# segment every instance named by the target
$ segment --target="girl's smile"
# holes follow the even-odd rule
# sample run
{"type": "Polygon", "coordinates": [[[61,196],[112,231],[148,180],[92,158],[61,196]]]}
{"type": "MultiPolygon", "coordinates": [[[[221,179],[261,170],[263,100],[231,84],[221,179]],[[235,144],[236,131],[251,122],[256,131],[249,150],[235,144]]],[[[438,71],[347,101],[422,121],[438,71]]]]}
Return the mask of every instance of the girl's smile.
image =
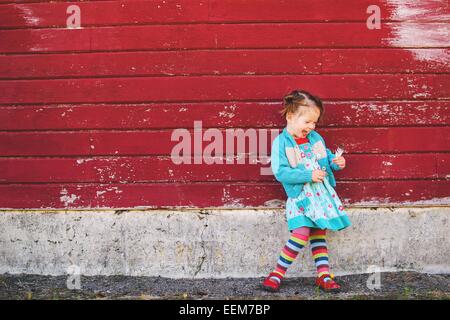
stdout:
{"type": "Polygon", "coordinates": [[[308,110],[301,110],[304,112],[298,112],[295,114],[289,114],[286,116],[287,124],[287,131],[296,138],[300,137],[304,138],[313,130],[314,130],[319,118],[320,114],[320,110],[315,107],[308,107],[308,110]]]}

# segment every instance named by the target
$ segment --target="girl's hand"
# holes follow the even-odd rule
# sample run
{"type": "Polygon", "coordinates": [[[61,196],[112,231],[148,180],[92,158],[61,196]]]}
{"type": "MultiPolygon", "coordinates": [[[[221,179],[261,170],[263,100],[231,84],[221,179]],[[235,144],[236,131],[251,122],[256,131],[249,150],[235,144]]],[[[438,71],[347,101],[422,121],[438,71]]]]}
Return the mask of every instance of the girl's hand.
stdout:
{"type": "Polygon", "coordinates": [[[345,168],[346,164],[345,158],[342,156],[338,157],[337,157],[333,159],[333,163],[337,164],[341,170],[342,169],[345,168]]]}
{"type": "Polygon", "coordinates": [[[326,172],[322,170],[316,169],[317,170],[313,170],[312,174],[312,178],[313,182],[323,182],[324,179],[326,175],[326,172]]]}

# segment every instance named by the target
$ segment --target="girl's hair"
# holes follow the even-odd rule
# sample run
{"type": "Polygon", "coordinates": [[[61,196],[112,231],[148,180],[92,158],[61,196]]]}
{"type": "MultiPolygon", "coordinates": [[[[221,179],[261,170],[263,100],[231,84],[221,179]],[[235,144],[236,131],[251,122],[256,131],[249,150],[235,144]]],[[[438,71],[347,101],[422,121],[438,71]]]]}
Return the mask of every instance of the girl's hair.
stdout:
{"type": "Polygon", "coordinates": [[[280,113],[284,119],[289,112],[294,114],[301,109],[307,110],[308,108],[317,107],[320,112],[319,118],[319,122],[322,117],[324,112],[322,100],[318,97],[313,95],[306,91],[302,90],[295,90],[290,93],[284,97],[283,102],[283,108],[280,113]]]}

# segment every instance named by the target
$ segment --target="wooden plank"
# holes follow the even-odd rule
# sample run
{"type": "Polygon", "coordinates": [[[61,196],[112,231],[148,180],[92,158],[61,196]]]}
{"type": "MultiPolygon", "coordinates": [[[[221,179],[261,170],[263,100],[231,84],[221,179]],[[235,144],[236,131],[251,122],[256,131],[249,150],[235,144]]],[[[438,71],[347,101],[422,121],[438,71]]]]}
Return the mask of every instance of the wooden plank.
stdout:
{"type": "MultiPolygon", "coordinates": [[[[193,130],[186,131],[186,138],[175,138],[171,142],[172,130],[136,131],[100,131],[26,132],[0,132],[0,155],[5,156],[87,156],[111,155],[115,156],[130,155],[170,155],[174,147],[186,139],[190,139],[192,154],[202,154],[205,147],[212,142],[208,141],[201,142],[204,132],[200,126],[195,137],[193,130]],[[193,146],[195,141],[199,143],[197,147],[193,146]]],[[[450,126],[440,127],[346,128],[332,128],[322,129],[318,131],[324,138],[328,148],[335,150],[338,144],[343,146],[347,153],[395,153],[418,152],[447,152],[450,144],[450,126]]],[[[268,135],[266,139],[258,139],[258,133],[255,131],[255,137],[251,139],[253,148],[249,148],[249,137],[245,141],[245,154],[262,147],[270,150],[271,140],[268,135]]],[[[223,154],[227,146],[225,131],[221,130],[223,154]]],[[[234,150],[233,155],[237,155],[237,140],[235,137],[234,150]]],[[[238,131],[231,130],[230,137],[238,131]]],[[[245,129],[242,133],[252,133],[245,129]]]]}
{"type": "Polygon", "coordinates": [[[413,204],[418,201],[428,201],[429,205],[443,203],[448,204],[448,200],[438,200],[448,198],[450,187],[450,180],[401,180],[397,181],[374,181],[362,182],[358,181],[352,182],[338,182],[336,190],[345,204],[349,204],[354,203],[371,205],[388,204],[397,204],[402,205],[413,204]]]}
{"type": "Polygon", "coordinates": [[[32,55],[6,55],[0,56],[0,78],[51,78],[55,77],[138,76],[207,75],[225,75],[242,74],[246,75],[261,74],[293,73],[300,74],[319,74],[321,69],[321,49],[306,49],[302,50],[214,50],[151,52],[121,52],[66,54],[32,55]]]}
{"type": "Polygon", "coordinates": [[[93,26],[148,24],[171,23],[189,23],[202,21],[207,22],[208,18],[208,1],[176,0],[178,1],[96,1],[71,3],[63,2],[0,5],[0,16],[4,17],[0,23],[0,28],[47,27],[67,27],[66,19],[71,15],[66,13],[67,9],[70,5],[77,5],[80,9],[81,23],[82,27],[93,26]]]}
{"type": "Polygon", "coordinates": [[[137,105],[68,105],[6,106],[0,107],[0,129],[5,130],[40,130],[55,129],[59,130],[82,129],[147,129],[182,128],[193,128],[195,121],[202,121],[202,126],[206,128],[235,127],[281,127],[283,122],[279,113],[281,103],[250,102],[222,103],[180,103],[176,104],[166,103],[157,103],[137,105]]]}
{"type": "MultiPolygon", "coordinates": [[[[219,164],[213,163],[214,159],[206,157],[202,160],[202,164],[194,164],[192,159],[191,164],[175,164],[170,157],[113,157],[103,158],[99,157],[85,158],[0,158],[0,183],[95,183],[174,182],[255,181],[275,181],[273,175],[262,173],[261,168],[268,167],[268,163],[261,164],[259,159],[246,157],[243,164],[227,164],[225,159],[219,164]]],[[[445,179],[450,173],[450,154],[433,154],[369,155],[346,155],[347,167],[342,171],[336,172],[336,177],[339,181],[350,180],[409,179],[445,179]]]]}
{"type": "MultiPolygon", "coordinates": [[[[110,184],[106,185],[90,184],[22,184],[0,185],[0,208],[6,209],[39,208],[49,208],[53,209],[66,208],[116,208],[195,207],[203,208],[208,207],[223,207],[228,208],[249,207],[281,207],[280,202],[274,199],[286,200],[286,196],[279,183],[235,183],[231,184],[217,183],[199,183],[183,184],[157,183],[155,184],[110,184]]],[[[339,183],[336,190],[346,205],[359,203],[376,205],[413,202],[446,197],[450,188],[450,182],[446,180],[405,180],[397,181],[347,182],[339,183]]]]}
{"type": "MultiPolygon", "coordinates": [[[[67,4],[67,0],[0,0],[0,3],[12,3],[16,4],[27,3],[40,3],[57,2],[66,2],[67,4]]],[[[91,1],[106,1],[104,0],[88,0],[91,1]]],[[[76,1],[74,2],[79,2],[77,1],[76,1]]]]}
{"type": "Polygon", "coordinates": [[[291,23],[275,24],[271,23],[259,24],[206,24],[97,27],[77,29],[28,29],[0,30],[0,53],[61,52],[116,51],[150,50],[220,49],[253,48],[325,48],[398,47],[408,48],[427,47],[446,47],[450,46],[448,35],[450,28],[448,23],[385,23],[381,29],[369,30],[365,23],[291,23]],[[410,36],[416,32],[416,37],[410,36]]]}
{"type": "Polygon", "coordinates": [[[449,152],[444,154],[440,154],[437,158],[436,164],[438,177],[448,179],[450,178],[450,156],[449,152]]]}
{"type": "Polygon", "coordinates": [[[396,128],[351,128],[347,129],[341,128],[322,130],[324,138],[328,147],[334,150],[340,143],[351,153],[391,153],[414,152],[436,152],[440,151],[447,152],[450,144],[450,135],[448,135],[449,127],[428,127],[424,128],[408,127],[400,127],[396,128]]]}
{"type": "Polygon", "coordinates": [[[210,20],[224,21],[321,21],[366,21],[371,14],[367,13],[368,7],[374,5],[379,6],[382,21],[437,21],[441,20],[448,21],[448,17],[449,11],[447,2],[443,0],[434,1],[432,0],[406,1],[368,0],[347,0],[344,2],[338,2],[330,0],[324,0],[310,1],[304,0],[270,1],[258,2],[256,9],[254,2],[248,1],[220,0],[211,0],[210,20]]]}
{"type": "Polygon", "coordinates": [[[281,198],[283,194],[279,186],[272,184],[231,184],[217,183],[197,184],[193,183],[187,184],[157,183],[159,184],[111,184],[107,185],[89,184],[29,185],[0,185],[0,208],[97,208],[158,207],[233,207],[246,206],[271,200],[274,194],[281,198]],[[23,193],[21,199],[18,193],[23,193]]]}
{"type": "MultiPolygon", "coordinates": [[[[282,22],[293,21],[297,22],[342,21],[366,21],[370,15],[367,11],[368,6],[377,5],[380,9],[382,21],[443,21],[448,20],[448,9],[446,1],[423,0],[406,3],[401,1],[359,0],[347,0],[343,3],[337,3],[332,0],[317,0],[313,2],[306,0],[262,1],[257,3],[249,1],[223,0],[195,1],[189,0],[167,1],[101,1],[79,2],[75,3],[80,7],[83,27],[132,24],[177,23],[200,22],[282,22]]],[[[23,4],[29,1],[15,1],[18,3],[0,5],[0,28],[47,27],[65,27],[68,15],[65,10],[71,4],[59,1],[23,4]]],[[[2,0],[0,4],[13,1],[2,0]]]]}
{"type": "MultiPolygon", "coordinates": [[[[0,129],[5,130],[64,130],[87,129],[154,129],[177,128],[194,128],[194,121],[201,121],[204,128],[282,128],[286,123],[279,113],[281,106],[281,102],[249,102],[217,103],[187,103],[173,104],[169,103],[133,105],[128,104],[120,105],[40,105],[18,106],[0,106],[0,129]]],[[[323,121],[317,128],[348,126],[401,126],[450,125],[450,107],[448,101],[419,101],[413,102],[393,101],[379,102],[375,101],[361,102],[347,101],[343,102],[325,101],[325,111],[323,121]]]]}
{"type": "Polygon", "coordinates": [[[444,125],[450,123],[450,107],[448,101],[404,102],[385,101],[383,102],[340,102],[326,103],[324,117],[323,125],[328,127],[351,126],[405,126],[434,125],[444,125]]]}
{"type": "Polygon", "coordinates": [[[445,172],[437,170],[436,163],[442,159],[448,158],[448,154],[439,154],[428,153],[424,154],[405,154],[389,155],[391,154],[375,155],[371,154],[367,155],[349,155],[345,156],[346,160],[346,169],[336,172],[336,177],[339,181],[346,180],[369,180],[392,179],[428,179],[445,178],[445,172]]]}
{"type": "Polygon", "coordinates": [[[122,52],[36,55],[0,55],[0,79],[14,79],[82,77],[150,76],[203,75],[231,75],[300,74],[355,73],[447,73],[450,60],[449,49],[342,49],[338,50],[322,49],[314,49],[272,50],[219,50],[178,51],[158,52],[122,52]]]}
{"type": "Polygon", "coordinates": [[[322,65],[322,73],[438,73],[443,72],[448,73],[450,61],[450,50],[445,48],[441,49],[410,49],[406,50],[398,49],[375,49],[333,49],[323,50],[322,65]]]}
{"type": "Polygon", "coordinates": [[[433,100],[450,96],[450,74],[434,74],[432,75],[322,75],[286,76],[217,76],[129,78],[81,79],[37,80],[22,80],[0,81],[0,104],[64,103],[85,103],[118,102],[122,103],[157,102],[172,102],[262,100],[274,100],[279,101],[288,91],[299,87],[314,93],[326,100],[396,100],[400,99],[421,100],[433,100]]]}
{"type": "MultiPolygon", "coordinates": [[[[203,181],[207,182],[222,181],[274,181],[273,176],[269,175],[262,175],[260,171],[261,165],[257,163],[257,159],[245,159],[245,164],[226,164],[225,159],[222,164],[205,164],[206,158],[202,160],[202,164],[175,164],[170,157],[116,157],[112,158],[88,158],[68,159],[28,158],[24,159],[12,158],[0,158],[0,182],[4,183],[41,182],[96,182],[100,183],[181,182],[190,182],[203,181]]],[[[215,161],[210,156],[209,161],[215,161]]]]}

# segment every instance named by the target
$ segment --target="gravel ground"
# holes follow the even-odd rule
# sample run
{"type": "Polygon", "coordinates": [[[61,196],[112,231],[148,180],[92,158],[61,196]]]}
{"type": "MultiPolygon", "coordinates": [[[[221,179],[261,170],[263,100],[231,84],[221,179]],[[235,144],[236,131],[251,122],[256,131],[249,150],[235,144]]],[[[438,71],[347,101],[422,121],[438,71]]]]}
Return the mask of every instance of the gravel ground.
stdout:
{"type": "Polygon", "coordinates": [[[67,289],[67,276],[16,275],[0,274],[0,300],[11,300],[44,299],[48,300],[77,299],[105,299],[109,300],[120,299],[221,299],[230,299],[234,300],[245,299],[285,299],[289,300],[306,299],[312,300],[333,299],[359,300],[372,299],[439,299],[450,300],[450,275],[424,274],[413,272],[380,273],[381,289],[371,290],[367,287],[368,274],[342,276],[336,278],[343,288],[340,293],[324,293],[316,288],[314,284],[314,278],[286,278],[279,293],[272,293],[264,291],[261,287],[263,278],[194,279],[170,279],[158,277],[102,276],[80,277],[81,289],[67,289]]]}

